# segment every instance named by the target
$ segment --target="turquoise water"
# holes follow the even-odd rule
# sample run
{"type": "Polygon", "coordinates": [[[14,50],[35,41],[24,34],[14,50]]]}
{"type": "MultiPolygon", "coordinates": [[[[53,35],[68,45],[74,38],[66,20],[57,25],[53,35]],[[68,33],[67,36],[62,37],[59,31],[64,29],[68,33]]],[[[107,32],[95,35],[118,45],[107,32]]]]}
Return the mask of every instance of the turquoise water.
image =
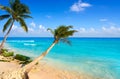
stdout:
{"type": "MultiPolygon", "coordinates": [[[[55,65],[56,67],[60,67],[64,69],[72,70],[88,74],[89,75],[95,76],[101,79],[120,79],[120,42],[120,38],[70,38],[72,45],[70,46],[66,44],[60,42],[60,43],[55,46],[45,58],[44,60],[55,65]]],[[[5,46],[9,48],[14,49],[15,52],[16,50],[16,53],[21,53],[25,55],[27,55],[34,58],[38,56],[50,46],[53,40],[53,38],[8,38],[7,42],[5,46]]],[[[0,40],[2,39],[1,37],[0,40]]]]}

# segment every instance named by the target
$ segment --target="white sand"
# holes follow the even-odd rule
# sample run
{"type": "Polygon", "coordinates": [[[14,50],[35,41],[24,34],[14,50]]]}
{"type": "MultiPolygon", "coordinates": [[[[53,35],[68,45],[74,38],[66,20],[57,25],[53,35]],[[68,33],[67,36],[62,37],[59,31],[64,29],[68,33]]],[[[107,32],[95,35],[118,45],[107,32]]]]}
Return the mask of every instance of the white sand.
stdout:
{"type": "MultiPolygon", "coordinates": [[[[94,79],[96,78],[91,78],[93,77],[82,75],[84,74],[81,75],[76,72],[72,72],[59,69],[56,68],[48,65],[44,63],[40,63],[39,65],[34,66],[32,70],[30,71],[28,75],[29,75],[29,79],[94,79]]],[[[6,71],[15,69],[20,68],[20,65],[15,62],[11,61],[13,62],[0,62],[0,72],[5,72],[6,71]]]]}

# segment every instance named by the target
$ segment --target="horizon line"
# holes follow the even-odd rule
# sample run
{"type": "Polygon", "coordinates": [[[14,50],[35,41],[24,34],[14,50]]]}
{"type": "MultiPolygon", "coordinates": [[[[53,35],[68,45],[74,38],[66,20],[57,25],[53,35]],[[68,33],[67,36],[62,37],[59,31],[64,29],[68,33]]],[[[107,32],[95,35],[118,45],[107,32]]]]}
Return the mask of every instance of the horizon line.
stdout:
{"type": "MultiPolygon", "coordinates": [[[[70,38],[120,38],[120,37],[67,37],[70,38]]],[[[23,37],[26,38],[55,38],[53,37],[23,37]]],[[[7,37],[10,38],[24,38],[22,37],[7,37]]],[[[0,37],[0,38],[4,38],[5,37],[0,37]]]]}

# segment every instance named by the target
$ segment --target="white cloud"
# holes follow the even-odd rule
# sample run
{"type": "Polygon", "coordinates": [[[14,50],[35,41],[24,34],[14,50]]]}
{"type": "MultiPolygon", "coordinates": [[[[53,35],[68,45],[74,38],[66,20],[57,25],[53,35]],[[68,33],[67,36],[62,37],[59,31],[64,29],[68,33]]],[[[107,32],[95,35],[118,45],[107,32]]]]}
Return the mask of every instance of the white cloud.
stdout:
{"type": "Polygon", "coordinates": [[[104,27],[102,27],[102,30],[104,31],[108,30],[104,27]]]}
{"type": "Polygon", "coordinates": [[[15,25],[14,24],[11,31],[14,33],[15,32],[19,32],[17,33],[21,32],[24,32],[23,28],[19,26],[15,25]]]}
{"type": "MultiPolygon", "coordinates": [[[[40,26],[33,28],[35,27],[28,27],[28,32],[27,33],[22,29],[24,28],[19,27],[16,25],[14,25],[13,28],[10,33],[9,36],[10,36],[14,37],[12,36],[19,37],[48,37],[52,35],[46,30],[46,28],[42,25],[38,25],[40,26]]],[[[0,31],[0,36],[4,35],[3,34],[2,35],[0,31]]]]}
{"type": "Polygon", "coordinates": [[[36,24],[33,22],[32,22],[29,24],[33,27],[36,27],[36,24]]]}
{"type": "Polygon", "coordinates": [[[35,30],[32,28],[28,28],[28,32],[29,31],[33,32],[35,30]]]}
{"type": "Polygon", "coordinates": [[[107,19],[103,18],[99,20],[102,22],[105,22],[109,20],[107,19]]]}
{"type": "Polygon", "coordinates": [[[120,27],[111,26],[109,27],[102,27],[98,29],[91,27],[93,28],[83,28],[83,27],[78,29],[78,35],[76,36],[83,37],[120,37],[120,27]]]}
{"type": "Polygon", "coordinates": [[[87,7],[91,7],[92,5],[88,3],[85,3],[80,0],[78,2],[73,4],[70,8],[71,11],[78,12],[84,11],[87,7]]]}
{"type": "Polygon", "coordinates": [[[82,32],[86,32],[86,29],[84,28],[80,28],[79,31],[82,32]]]}
{"type": "Polygon", "coordinates": [[[109,28],[105,27],[102,27],[102,31],[105,32],[113,34],[112,33],[114,34],[115,33],[120,33],[120,27],[110,26],[109,28]]]}
{"type": "Polygon", "coordinates": [[[46,31],[46,29],[43,25],[39,25],[39,30],[42,31],[46,31]]]}
{"type": "MultiPolygon", "coordinates": [[[[79,31],[77,32],[76,32],[74,36],[79,37],[120,37],[120,27],[111,25],[107,26],[103,26],[99,28],[90,27],[90,28],[81,27],[75,30],[79,31]]],[[[28,31],[29,30],[27,34],[23,29],[23,28],[16,26],[18,25],[13,25],[13,29],[11,31],[9,36],[25,37],[48,37],[53,35],[48,31],[45,29],[48,28],[42,25],[38,25],[40,26],[34,28],[32,27],[28,27],[28,31]]],[[[0,36],[3,36],[5,33],[2,32],[2,29],[0,32],[0,36]]]]}
{"type": "Polygon", "coordinates": [[[96,29],[94,28],[90,28],[90,32],[96,32],[96,29]]]}
{"type": "MultiPolygon", "coordinates": [[[[13,26],[11,31],[15,32],[13,31],[20,32],[24,32],[24,30],[21,26],[13,25],[13,26]]],[[[28,27],[28,29],[29,29],[29,28],[28,27]]]]}
{"type": "Polygon", "coordinates": [[[13,25],[12,30],[14,30],[18,28],[16,25],[13,25]]]}
{"type": "Polygon", "coordinates": [[[39,25],[39,29],[44,29],[46,28],[42,25],[39,25]]]}

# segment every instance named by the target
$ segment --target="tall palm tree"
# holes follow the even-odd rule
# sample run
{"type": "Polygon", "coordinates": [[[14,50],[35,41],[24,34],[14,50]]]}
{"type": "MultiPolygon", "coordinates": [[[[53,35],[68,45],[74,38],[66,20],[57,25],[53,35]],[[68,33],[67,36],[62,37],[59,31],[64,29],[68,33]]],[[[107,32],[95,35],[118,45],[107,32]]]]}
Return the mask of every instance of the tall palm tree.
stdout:
{"type": "Polygon", "coordinates": [[[3,31],[4,33],[8,28],[8,31],[6,33],[0,46],[0,51],[2,49],[7,38],[12,28],[15,21],[19,22],[21,26],[24,30],[24,31],[28,32],[28,29],[26,24],[24,20],[26,18],[31,18],[33,17],[29,16],[30,12],[28,7],[26,5],[22,3],[18,0],[10,0],[9,4],[11,5],[9,6],[4,6],[0,5],[0,9],[5,11],[8,13],[4,15],[0,15],[0,20],[3,20],[8,18],[7,22],[4,24],[3,31]]]}
{"type": "Polygon", "coordinates": [[[53,47],[55,44],[59,43],[59,41],[65,42],[69,44],[70,44],[70,41],[66,39],[70,36],[71,36],[76,32],[78,31],[74,30],[69,30],[72,29],[72,26],[67,26],[61,25],[63,26],[59,26],[57,29],[53,30],[49,28],[47,29],[51,31],[51,32],[54,36],[54,41],[53,42],[47,50],[40,55],[40,56],[30,63],[19,69],[11,72],[9,73],[5,73],[2,75],[2,79],[10,79],[14,78],[19,79],[28,79],[28,74],[27,76],[28,73],[37,62],[39,62],[39,60],[40,60],[46,56],[53,47]]]}
{"type": "Polygon", "coordinates": [[[61,41],[65,43],[70,44],[70,42],[67,38],[70,36],[71,36],[76,32],[78,31],[74,30],[70,30],[72,29],[72,26],[68,26],[62,25],[57,28],[58,29],[53,30],[49,28],[46,30],[50,30],[50,31],[54,36],[54,41],[53,42],[48,49],[44,52],[37,58],[32,62],[25,66],[24,67],[27,73],[28,72],[29,72],[33,66],[34,65],[40,60],[45,57],[54,46],[56,44],[60,42],[58,41],[61,41]]]}

